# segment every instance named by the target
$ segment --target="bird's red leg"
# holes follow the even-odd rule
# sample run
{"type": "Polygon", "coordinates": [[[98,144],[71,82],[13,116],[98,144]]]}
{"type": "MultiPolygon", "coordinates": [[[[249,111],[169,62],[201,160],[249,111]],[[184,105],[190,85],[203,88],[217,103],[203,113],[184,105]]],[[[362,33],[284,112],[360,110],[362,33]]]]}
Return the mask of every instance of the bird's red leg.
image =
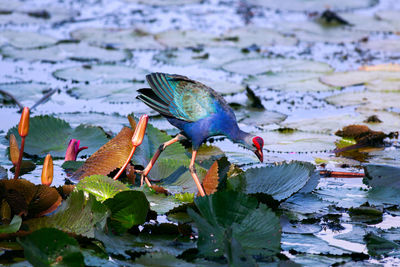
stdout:
{"type": "Polygon", "coordinates": [[[171,145],[176,142],[182,140],[186,139],[186,137],[181,134],[178,134],[177,136],[170,140],[164,143],[159,147],[149,163],[143,171],[141,177],[141,186],[143,185],[143,181],[145,181],[148,186],[150,187],[151,185],[150,181],[147,178],[147,176],[150,171],[154,165],[156,161],[162,152],[163,151],[164,151],[167,146],[171,145]]]}
{"type": "Polygon", "coordinates": [[[191,162],[189,166],[189,169],[196,185],[198,189],[199,193],[202,197],[205,196],[205,192],[201,184],[197,175],[197,173],[195,167],[195,159],[197,154],[197,150],[193,150],[192,155],[191,162]]]}

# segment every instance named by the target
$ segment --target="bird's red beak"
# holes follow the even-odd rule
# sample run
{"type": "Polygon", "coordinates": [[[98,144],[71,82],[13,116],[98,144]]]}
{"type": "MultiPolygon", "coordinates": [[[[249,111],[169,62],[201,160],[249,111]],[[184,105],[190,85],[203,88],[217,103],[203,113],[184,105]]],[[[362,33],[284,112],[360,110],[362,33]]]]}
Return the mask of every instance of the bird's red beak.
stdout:
{"type": "Polygon", "coordinates": [[[259,149],[254,152],[260,161],[261,162],[263,162],[263,151],[260,149],[259,149]]]}

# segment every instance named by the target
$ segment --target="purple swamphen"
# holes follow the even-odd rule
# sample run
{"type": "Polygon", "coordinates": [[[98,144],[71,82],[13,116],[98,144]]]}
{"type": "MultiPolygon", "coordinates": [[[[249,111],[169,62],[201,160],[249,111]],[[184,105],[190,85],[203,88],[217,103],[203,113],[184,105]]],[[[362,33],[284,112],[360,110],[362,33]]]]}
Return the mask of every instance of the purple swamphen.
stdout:
{"type": "Polygon", "coordinates": [[[263,145],[264,143],[262,138],[243,131],[239,129],[234,112],[223,98],[219,94],[209,87],[199,82],[190,79],[184,76],[159,73],[152,73],[146,76],[147,81],[151,88],[145,88],[137,90],[140,94],[138,98],[165,117],[170,123],[181,130],[182,132],[169,141],[161,145],[146,168],[142,171],[142,184],[144,178],[147,184],[150,184],[147,176],[162,151],[169,145],[186,138],[192,141],[193,151],[189,169],[201,196],[205,195],[204,190],[198,178],[195,168],[195,161],[198,149],[203,142],[209,137],[219,135],[224,135],[234,142],[241,144],[255,153],[261,162],[263,161],[263,145]]]}

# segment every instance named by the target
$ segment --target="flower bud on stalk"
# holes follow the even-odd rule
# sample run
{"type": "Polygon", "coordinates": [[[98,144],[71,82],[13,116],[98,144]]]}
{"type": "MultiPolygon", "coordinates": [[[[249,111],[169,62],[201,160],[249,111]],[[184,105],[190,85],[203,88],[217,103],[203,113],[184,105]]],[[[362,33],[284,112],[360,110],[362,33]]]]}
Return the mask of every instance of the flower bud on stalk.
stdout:
{"type": "Polygon", "coordinates": [[[24,107],[21,116],[20,122],[18,126],[18,132],[21,137],[21,148],[20,146],[19,156],[17,164],[15,168],[15,172],[14,179],[17,179],[19,176],[21,165],[24,149],[25,139],[28,134],[29,130],[29,120],[30,112],[28,107],[24,107]]]}
{"type": "Polygon", "coordinates": [[[43,185],[50,186],[52,182],[53,178],[53,170],[54,170],[53,166],[53,162],[52,158],[50,154],[47,154],[44,161],[41,177],[41,181],[43,185]]]}

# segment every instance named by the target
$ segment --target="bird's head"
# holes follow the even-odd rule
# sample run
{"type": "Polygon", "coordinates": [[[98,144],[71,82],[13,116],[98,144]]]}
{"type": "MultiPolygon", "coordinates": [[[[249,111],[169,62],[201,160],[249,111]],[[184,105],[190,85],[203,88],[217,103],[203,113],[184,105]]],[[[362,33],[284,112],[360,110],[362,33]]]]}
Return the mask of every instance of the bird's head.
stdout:
{"type": "Polygon", "coordinates": [[[263,148],[264,142],[263,138],[259,137],[260,136],[256,136],[252,138],[253,146],[252,144],[253,149],[252,150],[256,155],[260,161],[261,162],[263,162],[263,148]]]}
{"type": "Polygon", "coordinates": [[[243,141],[244,141],[244,146],[248,149],[254,152],[260,161],[261,162],[263,162],[263,150],[264,142],[263,138],[249,134],[247,134],[243,141]]]}

